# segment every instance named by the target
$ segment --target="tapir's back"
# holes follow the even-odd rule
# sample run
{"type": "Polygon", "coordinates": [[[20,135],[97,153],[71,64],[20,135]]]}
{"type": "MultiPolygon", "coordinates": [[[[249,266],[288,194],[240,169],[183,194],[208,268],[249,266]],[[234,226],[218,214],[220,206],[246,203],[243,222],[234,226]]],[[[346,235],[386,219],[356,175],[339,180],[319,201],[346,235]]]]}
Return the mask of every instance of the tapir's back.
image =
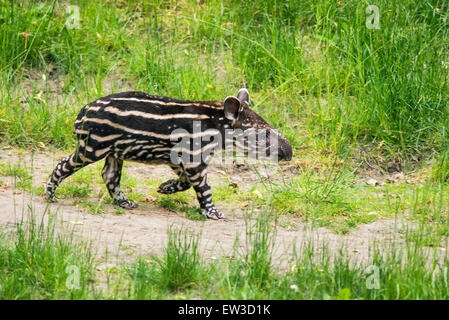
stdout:
{"type": "Polygon", "coordinates": [[[192,124],[195,120],[200,121],[206,124],[211,120],[218,119],[223,113],[223,106],[222,102],[216,101],[197,101],[181,100],[138,92],[131,91],[119,93],[103,97],[92,102],[85,106],[79,113],[75,122],[74,133],[79,134],[84,134],[91,133],[103,136],[113,134],[133,135],[158,138],[164,140],[174,129],[184,129],[192,133],[192,124]]]}

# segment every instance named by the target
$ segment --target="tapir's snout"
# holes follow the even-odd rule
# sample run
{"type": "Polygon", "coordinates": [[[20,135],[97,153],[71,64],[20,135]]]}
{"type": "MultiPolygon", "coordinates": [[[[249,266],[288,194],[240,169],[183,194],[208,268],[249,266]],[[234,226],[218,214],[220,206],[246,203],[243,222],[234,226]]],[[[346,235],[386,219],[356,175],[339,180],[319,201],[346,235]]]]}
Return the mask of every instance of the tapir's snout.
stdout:
{"type": "Polygon", "coordinates": [[[289,161],[292,159],[293,149],[292,151],[292,146],[288,139],[287,139],[280,133],[276,130],[271,128],[270,133],[270,137],[268,137],[269,144],[271,150],[276,150],[276,154],[276,155],[273,153],[274,159],[272,156],[272,160],[283,161],[281,160],[289,161]],[[277,158],[276,160],[276,156],[277,155],[277,158]]]}
{"type": "Polygon", "coordinates": [[[293,153],[291,144],[287,139],[283,138],[281,138],[279,142],[278,157],[279,161],[282,160],[289,161],[292,159],[292,155],[293,153]]]}

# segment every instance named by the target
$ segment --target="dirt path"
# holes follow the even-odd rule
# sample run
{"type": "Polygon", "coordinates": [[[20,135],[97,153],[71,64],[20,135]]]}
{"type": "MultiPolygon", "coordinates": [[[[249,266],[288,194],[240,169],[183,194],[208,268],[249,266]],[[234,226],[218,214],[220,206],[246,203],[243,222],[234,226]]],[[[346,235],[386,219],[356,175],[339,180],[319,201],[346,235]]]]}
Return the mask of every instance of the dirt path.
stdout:
{"type": "MultiPolygon", "coordinates": [[[[13,187],[0,191],[0,226],[7,229],[17,221],[26,217],[31,210],[38,219],[46,212],[56,212],[60,221],[58,229],[62,232],[73,230],[76,235],[94,241],[98,250],[98,259],[104,259],[105,248],[113,257],[117,257],[121,261],[132,261],[137,256],[161,255],[167,243],[167,231],[170,226],[183,227],[201,235],[201,249],[207,259],[231,255],[234,247],[236,238],[240,239],[240,248],[245,243],[245,213],[234,204],[233,210],[224,210],[228,219],[217,221],[193,221],[162,208],[149,204],[137,210],[127,211],[123,214],[90,214],[66,200],[53,204],[47,204],[42,197],[23,193],[13,187]]],[[[297,249],[306,241],[311,239],[317,244],[327,242],[331,250],[337,251],[343,244],[355,260],[365,260],[368,256],[369,248],[374,240],[378,242],[387,242],[399,238],[401,225],[397,225],[395,221],[386,219],[369,224],[363,225],[344,236],[335,234],[325,228],[316,228],[312,230],[308,224],[297,222],[295,227],[287,228],[277,227],[274,260],[287,267],[292,253],[294,243],[297,249]]],[[[14,149],[0,155],[0,163],[14,162],[20,159],[34,166],[34,183],[41,184],[43,179],[53,167],[61,156],[60,154],[45,153],[33,154],[33,162],[29,153],[18,155],[14,149]]],[[[140,176],[150,174],[171,178],[172,174],[168,168],[148,166],[140,164],[131,164],[125,169],[140,176]]],[[[227,172],[233,180],[240,181],[245,180],[247,184],[254,183],[250,173],[241,174],[227,172]]],[[[212,168],[212,183],[219,178],[221,168],[212,168]]],[[[13,178],[2,176],[0,180],[8,185],[13,186],[13,178]]]]}

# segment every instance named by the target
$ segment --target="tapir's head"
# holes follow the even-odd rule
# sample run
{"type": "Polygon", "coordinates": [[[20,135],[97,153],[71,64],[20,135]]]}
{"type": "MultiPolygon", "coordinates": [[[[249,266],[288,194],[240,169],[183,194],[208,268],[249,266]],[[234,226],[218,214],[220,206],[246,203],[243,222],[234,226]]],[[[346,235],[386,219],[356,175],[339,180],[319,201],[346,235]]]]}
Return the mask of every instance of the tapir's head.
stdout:
{"type": "MultiPolygon", "coordinates": [[[[247,89],[241,88],[236,96],[228,96],[224,101],[224,117],[229,123],[230,128],[233,132],[233,144],[247,154],[253,155],[257,154],[257,158],[264,157],[262,154],[264,154],[273,160],[284,160],[289,161],[292,157],[292,147],[290,142],[271,125],[268,123],[259,115],[249,107],[249,93],[247,89]]],[[[225,144],[229,144],[230,140],[229,133],[225,139],[225,144]]]]}

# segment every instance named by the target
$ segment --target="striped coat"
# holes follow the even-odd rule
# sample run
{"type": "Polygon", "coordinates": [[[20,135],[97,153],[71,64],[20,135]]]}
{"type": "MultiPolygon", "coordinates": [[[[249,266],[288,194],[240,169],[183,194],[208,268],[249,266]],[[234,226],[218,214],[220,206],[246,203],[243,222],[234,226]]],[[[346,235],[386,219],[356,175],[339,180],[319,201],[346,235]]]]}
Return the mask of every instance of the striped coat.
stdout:
{"type": "MultiPolygon", "coordinates": [[[[241,89],[236,97],[228,97],[223,101],[190,101],[152,95],[140,92],[124,92],[103,97],[84,106],[75,120],[74,133],[77,137],[77,146],[74,152],[60,161],[52,173],[45,188],[46,197],[50,201],[55,201],[55,190],[64,179],[88,164],[105,159],[105,163],[102,173],[103,179],[110,194],[117,204],[125,208],[135,208],[136,204],[125,197],[120,187],[120,182],[123,160],[147,163],[169,165],[179,178],[166,181],[160,185],[158,192],[168,194],[186,190],[191,187],[195,189],[202,213],[210,218],[216,219],[223,218],[223,214],[213,206],[211,189],[207,181],[207,166],[214,151],[221,149],[227,144],[229,135],[226,131],[238,129],[242,137],[249,130],[275,133],[279,158],[289,160],[292,154],[291,145],[286,139],[248,106],[249,96],[247,89],[241,89]]],[[[246,149],[252,149],[246,138],[246,149]]]]}

